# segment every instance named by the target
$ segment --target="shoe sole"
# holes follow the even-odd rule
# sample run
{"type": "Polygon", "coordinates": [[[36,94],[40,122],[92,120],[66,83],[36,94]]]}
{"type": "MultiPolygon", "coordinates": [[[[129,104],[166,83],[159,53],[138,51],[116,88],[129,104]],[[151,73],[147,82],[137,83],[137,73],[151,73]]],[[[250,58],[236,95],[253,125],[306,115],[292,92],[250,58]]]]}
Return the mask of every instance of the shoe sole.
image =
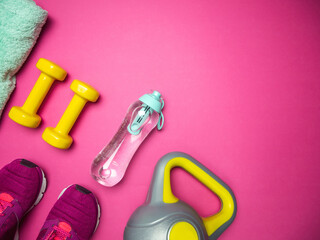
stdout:
{"type": "MultiPolygon", "coordinates": [[[[32,210],[35,206],[39,204],[39,203],[43,197],[46,190],[47,185],[47,181],[44,173],[42,170],[43,169],[40,169],[42,174],[42,184],[40,190],[40,191],[36,200],[34,203],[27,211],[24,215],[24,216],[32,210]]],[[[19,220],[17,226],[17,227],[15,235],[14,240],[19,240],[19,220]]]]}
{"type": "MultiPolygon", "coordinates": [[[[99,225],[100,221],[101,214],[101,210],[98,200],[92,192],[91,193],[93,194],[97,204],[98,213],[97,217],[97,221],[94,232],[95,233],[99,225]]],[[[69,187],[64,188],[60,194],[59,193],[58,200],[70,186],[73,186],[71,185],[67,186],[69,187]]]]}

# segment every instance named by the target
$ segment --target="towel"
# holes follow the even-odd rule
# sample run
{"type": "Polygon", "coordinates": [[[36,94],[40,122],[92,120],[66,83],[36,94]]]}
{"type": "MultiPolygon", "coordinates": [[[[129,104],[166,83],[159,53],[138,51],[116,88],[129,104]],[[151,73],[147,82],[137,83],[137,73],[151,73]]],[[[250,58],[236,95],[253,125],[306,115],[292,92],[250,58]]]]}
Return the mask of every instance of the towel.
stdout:
{"type": "Polygon", "coordinates": [[[36,42],[42,28],[46,21],[48,13],[37,5],[31,0],[0,0],[0,118],[4,108],[11,94],[15,87],[16,81],[15,75],[24,63],[36,42]]]}

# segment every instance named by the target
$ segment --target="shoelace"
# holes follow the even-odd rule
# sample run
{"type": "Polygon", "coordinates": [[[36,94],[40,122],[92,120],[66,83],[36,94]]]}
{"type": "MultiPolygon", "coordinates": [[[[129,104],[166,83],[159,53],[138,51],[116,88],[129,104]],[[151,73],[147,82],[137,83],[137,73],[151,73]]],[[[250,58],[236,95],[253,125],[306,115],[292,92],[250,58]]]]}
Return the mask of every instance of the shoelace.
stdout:
{"type": "Polygon", "coordinates": [[[0,198],[0,216],[1,216],[5,215],[3,213],[6,209],[8,207],[12,207],[13,205],[13,204],[4,200],[0,198]]]}
{"type": "Polygon", "coordinates": [[[57,226],[53,226],[53,227],[52,231],[48,234],[44,240],[66,240],[69,236],[70,238],[70,233],[61,228],[57,226]]]}

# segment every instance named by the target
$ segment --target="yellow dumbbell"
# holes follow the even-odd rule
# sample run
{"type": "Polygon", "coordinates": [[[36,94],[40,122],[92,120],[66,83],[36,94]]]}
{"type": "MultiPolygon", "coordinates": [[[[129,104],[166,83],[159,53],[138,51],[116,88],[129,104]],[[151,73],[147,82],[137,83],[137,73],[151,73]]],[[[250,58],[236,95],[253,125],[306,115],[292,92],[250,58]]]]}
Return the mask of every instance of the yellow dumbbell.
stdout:
{"type": "Polygon", "coordinates": [[[41,117],[37,113],[38,110],[54,81],[55,80],[63,81],[68,73],[59,66],[52,62],[43,58],[40,58],[35,66],[42,72],[39,77],[23,106],[21,107],[16,106],[12,107],[9,113],[9,117],[14,121],[19,124],[27,127],[34,128],[38,127],[41,121],[41,117]]]}
{"type": "Polygon", "coordinates": [[[72,99],[60,120],[56,127],[57,128],[47,127],[43,133],[42,138],[48,143],[53,146],[57,148],[63,149],[67,149],[72,145],[73,140],[69,133],[85,105],[87,101],[96,102],[100,94],[93,88],[89,85],[85,83],[78,80],[74,80],[70,86],[71,90],[75,92],[75,94],[72,99]]]}

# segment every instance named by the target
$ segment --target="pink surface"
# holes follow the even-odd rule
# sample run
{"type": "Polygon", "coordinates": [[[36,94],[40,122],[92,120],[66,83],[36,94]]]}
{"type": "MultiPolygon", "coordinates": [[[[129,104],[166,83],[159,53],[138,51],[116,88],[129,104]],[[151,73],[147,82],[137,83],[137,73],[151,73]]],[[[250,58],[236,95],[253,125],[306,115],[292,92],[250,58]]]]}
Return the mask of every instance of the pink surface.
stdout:
{"type": "MultiPolygon", "coordinates": [[[[1,166],[16,158],[22,157],[35,162],[45,170],[49,183],[44,199],[26,218],[21,229],[21,240],[35,239],[43,222],[61,190],[72,183],[79,183],[92,190],[98,196],[102,209],[101,223],[93,239],[122,239],[123,230],[130,215],[144,201],[156,162],[162,155],[175,150],[183,151],[192,155],[224,180],[234,190],[238,203],[238,212],[235,222],[219,239],[319,239],[320,211],[319,193],[320,151],[320,66],[320,5],[318,1],[269,1],[211,1],[207,0],[119,1],[96,0],[92,1],[60,0],[50,1],[38,0],[37,3],[49,12],[49,20],[34,50],[17,77],[17,87],[3,115],[0,126],[0,138],[1,166]],[[116,132],[130,103],[151,89],[156,89],[163,93],[166,103],[164,112],[166,119],[162,132],[154,131],[137,152],[122,182],[114,188],[105,188],[94,181],[89,174],[91,161],[116,132]],[[39,75],[35,65],[40,57],[48,58],[64,67],[69,75],[65,82],[55,84],[45,103],[39,112],[44,120],[38,129],[28,129],[18,125],[6,116],[13,105],[22,105],[39,75]],[[90,83],[101,92],[100,102],[88,105],[71,134],[75,142],[69,151],[58,150],[46,144],[40,137],[46,126],[55,126],[73,95],[69,87],[74,78],[90,83]]],[[[180,170],[174,172],[174,192],[193,206],[203,215],[210,215],[219,209],[219,202],[211,193],[180,170]]]]}

